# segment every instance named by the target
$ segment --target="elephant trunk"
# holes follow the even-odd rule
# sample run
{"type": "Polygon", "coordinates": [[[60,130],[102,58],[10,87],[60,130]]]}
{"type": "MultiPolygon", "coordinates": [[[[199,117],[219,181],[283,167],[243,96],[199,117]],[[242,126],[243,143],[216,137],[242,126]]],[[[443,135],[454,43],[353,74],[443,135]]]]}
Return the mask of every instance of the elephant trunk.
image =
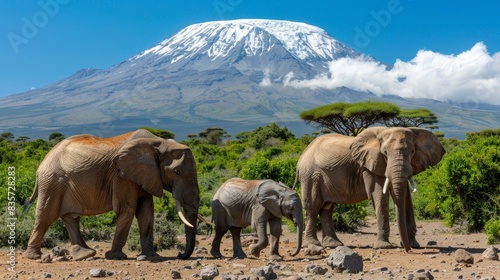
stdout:
{"type": "Polygon", "coordinates": [[[293,221],[296,223],[297,227],[297,245],[296,250],[295,252],[290,254],[290,256],[295,256],[300,252],[302,245],[303,225],[303,218],[302,209],[299,210],[301,211],[296,211],[295,210],[296,214],[294,213],[293,221]]]}
{"type": "Polygon", "coordinates": [[[401,239],[403,246],[408,253],[411,249],[408,232],[407,222],[407,211],[406,207],[412,207],[407,205],[406,204],[406,196],[409,195],[409,191],[407,181],[401,182],[392,182],[393,189],[392,194],[393,198],[396,208],[397,222],[401,239]]]}
{"type": "Polygon", "coordinates": [[[198,216],[198,211],[192,212],[194,211],[188,211],[186,214],[186,219],[189,224],[193,225],[194,226],[185,225],[185,227],[186,249],[184,253],[179,252],[178,256],[177,257],[181,259],[188,259],[194,251],[196,238],[196,224],[198,216]]]}

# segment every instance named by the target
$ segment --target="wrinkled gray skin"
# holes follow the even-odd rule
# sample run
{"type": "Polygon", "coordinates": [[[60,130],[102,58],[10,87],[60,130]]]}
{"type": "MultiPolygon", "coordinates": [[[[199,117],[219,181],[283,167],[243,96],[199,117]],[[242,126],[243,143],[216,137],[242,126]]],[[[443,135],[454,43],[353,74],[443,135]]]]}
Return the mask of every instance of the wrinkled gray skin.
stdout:
{"type": "Polygon", "coordinates": [[[392,197],[396,206],[397,221],[402,243],[406,251],[420,246],[415,238],[416,232],[416,227],[413,207],[409,190],[408,180],[428,167],[437,164],[441,159],[445,151],[442,145],[434,134],[424,129],[416,128],[398,128],[374,127],[366,129],[357,136],[352,137],[335,134],[329,134],[318,137],[308,146],[299,159],[297,166],[297,178],[301,185],[302,201],[306,213],[305,244],[334,248],[342,244],[335,233],[332,215],[336,204],[349,204],[371,199],[376,211],[378,226],[378,240],[374,247],[379,248],[391,247],[389,240],[389,205],[388,192],[392,197]],[[323,237],[321,244],[317,237],[316,224],[318,214],[321,220],[323,237]],[[386,177],[389,181],[388,190],[386,194],[381,193],[386,177]]]}
{"type": "Polygon", "coordinates": [[[252,225],[258,236],[258,243],[250,245],[250,253],[256,257],[260,257],[260,251],[266,247],[269,243],[267,235],[267,223],[269,223],[271,245],[269,258],[274,261],[283,259],[279,254],[279,240],[282,232],[281,223],[282,216],[292,220],[297,226],[297,237],[298,241],[296,251],[290,255],[294,256],[299,253],[302,242],[303,221],[302,206],[300,199],[296,192],[289,188],[272,180],[245,180],[238,178],[232,178],[225,182],[217,191],[212,201],[212,215],[216,232],[212,245],[211,253],[214,258],[222,258],[220,251],[220,245],[223,235],[230,229],[233,240],[233,258],[247,258],[241,246],[240,233],[242,228],[252,225]]]}
{"type": "MultiPolygon", "coordinates": [[[[31,203],[38,196],[35,225],[25,255],[31,259],[39,259],[41,255],[41,246],[44,235],[51,224],[60,217],[63,221],[69,235],[72,246],[73,260],[81,260],[95,255],[95,250],[88,247],[81,235],[79,220],[82,215],[95,215],[114,210],[116,214],[116,229],[111,250],[104,255],[108,259],[127,259],[122,249],[125,244],[134,216],[137,218],[140,232],[141,254],[148,257],[157,256],[153,248],[153,235],[154,213],[153,196],[162,197],[164,188],[171,192],[185,212],[185,217],[192,226],[196,226],[199,203],[199,191],[194,158],[189,148],[172,140],[166,140],[158,137],[145,130],[139,130],[110,138],[100,138],[90,135],[79,135],[65,139],[50,151],[38,168],[35,190],[29,202],[31,203]]],[[[190,258],[195,245],[195,228],[186,225],[186,251],[177,256],[182,259],[190,258]]]]}

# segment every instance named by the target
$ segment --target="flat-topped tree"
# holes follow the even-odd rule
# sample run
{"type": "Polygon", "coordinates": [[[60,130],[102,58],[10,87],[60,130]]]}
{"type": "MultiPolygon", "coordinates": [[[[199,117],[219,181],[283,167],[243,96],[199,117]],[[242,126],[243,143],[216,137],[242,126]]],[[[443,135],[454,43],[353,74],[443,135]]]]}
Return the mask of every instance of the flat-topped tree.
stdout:
{"type": "Polygon", "coordinates": [[[424,108],[419,108],[415,109],[402,109],[399,115],[386,121],[385,120],[385,125],[389,127],[419,127],[422,125],[433,125],[438,123],[438,118],[431,110],[424,108]]]}
{"type": "Polygon", "coordinates": [[[355,103],[339,102],[318,107],[301,113],[299,117],[308,123],[313,123],[319,127],[326,128],[334,132],[345,135],[350,135],[355,136],[364,129],[377,123],[383,123],[388,120],[397,117],[401,110],[397,105],[387,102],[364,101],[355,103]]]}

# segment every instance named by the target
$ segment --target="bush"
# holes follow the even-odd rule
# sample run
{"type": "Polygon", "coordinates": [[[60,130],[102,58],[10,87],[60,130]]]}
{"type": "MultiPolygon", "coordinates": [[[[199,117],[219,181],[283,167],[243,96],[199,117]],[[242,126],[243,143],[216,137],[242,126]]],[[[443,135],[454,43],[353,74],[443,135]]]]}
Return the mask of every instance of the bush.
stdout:
{"type": "Polygon", "coordinates": [[[487,236],[487,244],[499,244],[500,242],[500,220],[496,219],[490,219],[485,225],[485,229],[487,236]]]}
{"type": "Polygon", "coordinates": [[[335,230],[341,232],[346,232],[351,233],[356,231],[360,226],[364,225],[364,222],[367,215],[367,206],[369,201],[367,200],[354,204],[338,204],[335,208],[333,215],[335,230]]]}
{"type": "MultiPolygon", "coordinates": [[[[160,251],[165,249],[169,249],[179,243],[177,236],[179,233],[177,229],[177,223],[167,220],[165,213],[155,213],[154,232],[154,238],[153,245],[155,251],[160,251]]],[[[137,251],[141,249],[140,241],[140,237],[138,225],[137,220],[134,221],[131,227],[127,243],[128,245],[128,249],[132,250],[137,251]]]]}
{"type": "Polygon", "coordinates": [[[440,216],[449,227],[458,224],[466,224],[469,232],[484,230],[485,223],[492,218],[499,216],[500,204],[500,148],[500,137],[495,135],[488,137],[478,134],[471,134],[449,153],[443,159],[438,165],[418,175],[417,178],[420,183],[419,189],[416,194],[415,207],[418,217],[433,217],[440,216]]]}

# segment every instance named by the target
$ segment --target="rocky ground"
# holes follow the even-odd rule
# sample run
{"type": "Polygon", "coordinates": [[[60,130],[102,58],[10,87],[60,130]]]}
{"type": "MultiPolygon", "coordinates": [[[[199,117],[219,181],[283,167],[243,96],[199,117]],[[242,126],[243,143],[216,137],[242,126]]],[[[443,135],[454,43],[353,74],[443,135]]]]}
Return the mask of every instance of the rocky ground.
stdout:
{"type": "MultiPolygon", "coordinates": [[[[212,239],[202,235],[197,238],[199,243],[195,252],[189,260],[180,260],[176,258],[178,250],[160,251],[161,257],[154,260],[139,261],[135,259],[137,252],[127,252],[128,260],[120,261],[104,259],[104,252],[108,250],[111,244],[107,242],[88,242],[90,246],[97,248],[98,253],[93,259],[82,261],[53,261],[49,263],[42,263],[25,258],[22,251],[17,251],[15,273],[9,272],[9,263],[3,260],[0,264],[0,278],[5,279],[40,279],[44,278],[61,279],[92,279],[93,275],[113,279],[212,279],[211,272],[219,274],[213,279],[265,279],[265,275],[274,275],[280,279],[500,279],[500,261],[488,259],[482,256],[487,247],[485,234],[459,234],[444,226],[441,221],[417,221],[418,228],[417,239],[424,248],[407,253],[400,248],[374,250],[370,247],[376,239],[376,221],[372,218],[367,221],[367,225],[354,234],[338,234],[344,244],[361,256],[363,265],[362,272],[354,273],[336,271],[327,264],[327,259],[334,249],[328,249],[320,255],[312,256],[306,255],[304,250],[295,257],[290,257],[288,252],[293,252],[296,244],[296,234],[288,232],[285,227],[281,241],[280,252],[284,257],[283,261],[267,262],[268,248],[262,252],[260,258],[234,259],[212,259],[209,252],[212,239]],[[460,248],[465,250],[466,257],[473,258],[472,263],[461,263],[456,260],[456,253],[460,248]]],[[[226,238],[222,242],[223,254],[231,256],[231,238],[226,238]]],[[[392,243],[400,243],[396,227],[393,223],[391,238],[392,243]]],[[[9,252],[8,248],[2,248],[0,252],[4,260],[9,252]]],[[[244,236],[243,242],[251,243],[253,236],[244,236]]],[[[70,244],[60,244],[60,247],[69,248],[70,244]]]]}

